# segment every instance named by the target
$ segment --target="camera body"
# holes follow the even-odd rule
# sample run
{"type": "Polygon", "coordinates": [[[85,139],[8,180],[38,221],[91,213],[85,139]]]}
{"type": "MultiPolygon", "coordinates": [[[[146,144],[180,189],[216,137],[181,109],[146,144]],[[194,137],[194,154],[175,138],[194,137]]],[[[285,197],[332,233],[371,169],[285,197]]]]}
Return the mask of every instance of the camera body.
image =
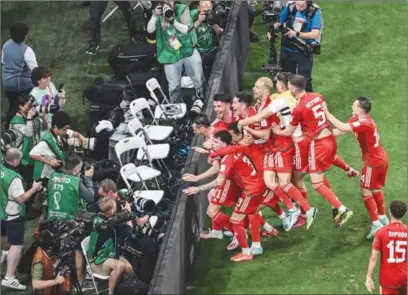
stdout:
{"type": "Polygon", "coordinates": [[[162,12],[163,16],[167,18],[168,19],[173,18],[174,16],[174,11],[172,7],[167,3],[166,2],[162,2],[162,12]]]}
{"type": "Polygon", "coordinates": [[[280,18],[280,14],[282,10],[282,2],[280,1],[267,1],[265,2],[264,3],[263,14],[262,14],[264,22],[267,23],[271,24],[279,22],[280,18]]]}
{"type": "Polygon", "coordinates": [[[10,129],[7,130],[1,134],[0,141],[0,146],[2,151],[4,152],[7,150],[7,146],[11,145],[13,143],[17,140],[17,134],[14,130],[10,129]]]}
{"type": "Polygon", "coordinates": [[[224,28],[227,20],[227,11],[225,6],[218,2],[214,2],[211,10],[203,11],[203,12],[206,16],[204,23],[205,22],[212,26],[214,25],[218,25],[224,28]]]}
{"type": "Polygon", "coordinates": [[[304,40],[296,36],[291,38],[287,36],[283,35],[288,32],[288,28],[281,26],[280,29],[279,29],[283,36],[282,39],[282,44],[291,46],[298,50],[302,53],[306,55],[319,54],[321,53],[321,44],[315,41],[311,42],[307,42],[304,40]]]}

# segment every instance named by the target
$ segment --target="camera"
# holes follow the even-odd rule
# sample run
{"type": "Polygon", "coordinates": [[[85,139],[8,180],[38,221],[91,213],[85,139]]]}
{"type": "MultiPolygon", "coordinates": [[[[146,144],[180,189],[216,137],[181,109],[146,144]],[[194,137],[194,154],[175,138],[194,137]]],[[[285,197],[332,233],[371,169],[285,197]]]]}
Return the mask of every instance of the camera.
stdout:
{"type": "Polygon", "coordinates": [[[288,32],[288,30],[286,27],[282,27],[278,30],[280,30],[283,36],[282,43],[287,46],[293,47],[298,50],[302,53],[306,55],[319,54],[321,53],[321,44],[315,41],[311,42],[312,43],[307,42],[300,38],[295,36],[295,37],[290,38],[290,37],[284,35],[284,34],[288,32]]]}
{"type": "Polygon", "coordinates": [[[149,199],[144,198],[136,195],[135,198],[135,202],[134,200],[136,210],[141,213],[150,211],[150,212],[155,210],[156,209],[156,205],[154,201],[149,199]]]}
{"type": "Polygon", "coordinates": [[[263,19],[265,23],[274,23],[279,22],[280,16],[280,14],[282,10],[282,2],[280,1],[268,1],[264,2],[263,14],[263,19]]]}
{"type": "Polygon", "coordinates": [[[172,7],[167,3],[163,3],[162,8],[162,12],[165,17],[169,19],[173,17],[174,17],[174,11],[172,7]]]}
{"type": "Polygon", "coordinates": [[[204,102],[200,99],[199,98],[195,100],[189,112],[188,116],[191,121],[194,121],[195,118],[200,115],[202,111],[204,106],[204,102]]]}
{"type": "Polygon", "coordinates": [[[7,146],[13,143],[17,140],[17,134],[14,130],[10,129],[8,129],[3,133],[1,134],[0,141],[0,145],[2,150],[4,150],[6,146],[7,146]]]}
{"type": "Polygon", "coordinates": [[[129,211],[125,209],[126,210],[122,210],[112,217],[106,220],[103,220],[99,222],[95,222],[94,227],[96,231],[104,232],[109,228],[115,227],[132,219],[132,217],[129,211]]]}
{"type": "Polygon", "coordinates": [[[49,113],[53,114],[59,111],[60,107],[58,103],[59,100],[57,96],[53,103],[44,105],[38,105],[38,104],[35,99],[31,94],[29,97],[31,108],[35,108],[37,112],[37,114],[40,113],[49,113]]]}
{"type": "Polygon", "coordinates": [[[227,13],[225,7],[221,3],[215,2],[213,5],[212,10],[205,11],[206,17],[205,22],[212,26],[213,25],[218,25],[222,27],[226,27],[225,26],[227,15],[227,13]]]}

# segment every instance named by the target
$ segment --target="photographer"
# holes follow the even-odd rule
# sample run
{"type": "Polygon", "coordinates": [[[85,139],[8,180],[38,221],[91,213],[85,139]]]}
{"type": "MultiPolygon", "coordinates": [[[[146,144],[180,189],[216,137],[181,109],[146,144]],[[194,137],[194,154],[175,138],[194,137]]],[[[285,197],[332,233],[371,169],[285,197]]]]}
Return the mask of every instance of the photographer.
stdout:
{"type": "Polygon", "coordinates": [[[55,86],[51,81],[51,72],[47,68],[43,67],[37,67],[32,70],[31,77],[32,82],[35,87],[31,90],[30,95],[35,101],[41,114],[45,115],[50,126],[51,126],[52,113],[56,112],[64,107],[66,100],[65,90],[63,88],[63,84],[59,85],[60,86],[58,90],[55,86]]]}
{"type": "Polygon", "coordinates": [[[10,128],[16,132],[17,138],[15,142],[15,147],[19,148],[22,152],[22,157],[19,169],[20,174],[22,175],[24,179],[29,181],[33,178],[34,160],[30,158],[29,154],[32,148],[39,142],[41,130],[46,130],[48,127],[47,121],[40,119],[35,108],[33,108],[32,103],[27,95],[22,95],[18,97],[18,111],[12,119],[10,123],[10,128]]]}
{"type": "Polygon", "coordinates": [[[17,169],[22,158],[22,152],[16,148],[11,148],[7,150],[4,159],[0,162],[1,176],[1,201],[0,206],[1,228],[1,236],[7,236],[10,246],[7,257],[7,267],[6,274],[1,283],[1,286],[17,290],[25,290],[26,286],[22,285],[15,276],[15,272],[21,257],[24,241],[25,228],[24,223],[25,207],[24,203],[36,193],[42,189],[41,183],[35,181],[31,188],[25,192],[22,182],[22,177],[18,174],[17,169]]]}
{"type": "Polygon", "coordinates": [[[307,53],[299,51],[294,45],[297,38],[309,45],[315,45],[320,46],[322,27],[323,29],[323,23],[321,11],[319,7],[311,1],[296,1],[285,6],[280,15],[280,23],[275,23],[275,28],[278,29],[281,25],[285,24],[287,30],[282,39],[282,55],[281,59],[284,72],[289,72],[304,76],[307,82],[306,89],[307,92],[313,92],[312,81],[313,57],[312,51],[307,53]]]}
{"type": "Polygon", "coordinates": [[[1,65],[2,63],[2,83],[9,102],[9,108],[7,112],[5,129],[8,129],[10,121],[18,109],[18,96],[21,94],[28,94],[31,90],[33,86],[30,79],[30,73],[37,66],[37,62],[35,54],[31,47],[25,44],[29,29],[26,24],[18,23],[11,26],[10,31],[10,39],[4,43],[2,50],[1,65]]]}
{"type": "Polygon", "coordinates": [[[180,4],[173,1],[162,1],[154,10],[153,14],[147,25],[147,32],[152,33],[156,30],[157,54],[158,63],[164,64],[164,68],[169,87],[170,102],[178,102],[181,98],[181,79],[183,72],[183,66],[194,84],[197,95],[200,99],[203,95],[204,79],[201,57],[195,46],[197,45],[197,39],[196,32],[193,25],[188,6],[184,4],[180,4]]]}
{"type": "MultiPolygon", "coordinates": [[[[87,254],[91,267],[92,272],[97,274],[109,276],[109,281],[108,294],[112,295],[118,282],[123,274],[125,274],[131,278],[135,276],[132,265],[123,257],[117,257],[117,245],[115,245],[115,234],[109,226],[108,229],[103,232],[93,231],[90,236],[90,241],[87,254]]],[[[99,206],[103,216],[107,219],[112,218],[117,212],[117,204],[113,198],[103,198],[100,202],[99,206]]],[[[103,221],[99,216],[95,222],[95,228],[99,223],[103,221]]]]}
{"type": "Polygon", "coordinates": [[[53,265],[56,261],[58,253],[52,250],[53,242],[39,238],[39,246],[36,251],[33,258],[31,270],[31,277],[32,283],[31,283],[33,291],[38,294],[50,295],[55,294],[69,294],[70,290],[70,280],[69,275],[63,276],[59,274],[54,274],[54,269],[53,265]],[[41,290],[43,292],[38,292],[41,290]]]}
{"type": "Polygon", "coordinates": [[[47,182],[50,176],[56,169],[60,168],[65,158],[65,154],[64,153],[65,147],[61,137],[68,135],[69,138],[73,137],[79,139],[84,145],[85,138],[80,134],[69,129],[71,124],[71,120],[68,114],[63,111],[59,111],[52,117],[51,124],[51,129],[45,132],[41,138],[40,142],[33,148],[29,154],[34,161],[34,169],[33,178],[36,180],[41,180],[47,182]]]}
{"type": "Polygon", "coordinates": [[[205,78],[208,80],[211,74],[213,63],[215,59],[218,43],[218,36],[216,36],[224,31],[220,26],[220,24],[214,22],[212,12],[213,6],[211,1],[200,1],[198,9],[194,9],[190,11],[191,17],[194,23],[194,27],[197,33],[198,49],[201,56],[205,78]]]}
{"type": "MultiPolygon", "coordinates": [[[[50,177],[47,190],[48,210],[48,220],[55,219],[62,221],[69,222],[74,220],[77,214],[81,211],[86,211],[86,204],[83,202],[92,203],[94,196],[94,191],[92,179],[93,173],[93,168],[87,169],[86,168],[84,180],[82,181],[79,175],[82,169],[83,161],[78,155],[71,155],[68,159],[62,169],[62,172],[54,172],[50,177]]],[[[81,285],[85,278],[84,271],[84,262],[81,250],[78,248],[75,253],[75,264],[78,281],[79,281],[81,285]]]]}

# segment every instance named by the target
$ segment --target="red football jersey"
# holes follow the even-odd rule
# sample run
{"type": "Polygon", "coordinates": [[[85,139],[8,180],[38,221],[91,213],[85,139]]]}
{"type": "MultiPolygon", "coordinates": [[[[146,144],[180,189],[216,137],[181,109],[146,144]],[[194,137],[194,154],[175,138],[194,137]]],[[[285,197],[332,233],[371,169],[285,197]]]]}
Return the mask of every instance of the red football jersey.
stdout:
{"type": "Polygon", "coordinates": [[[407,284],[407,227],[404,223],[392,222],[378,230],[375,236],[372,248],[377,251],[381,251],[380,278],[380,285],[386,288],[399,287],[407,284]]]}
{"type": "MultiPolygon", "coordinates": [[[[271,138],[270,142],[273,149],[279,151],[284,150],[293,145],[293,140],[291,136],[284,136],[275,134],[271,131],[271,138]]],[[[277,113],[275,114],[270,117],[270,121],[278,125],[281,125],[281,120],[277,113]]]]}
{"type": "MultiPolygon", "coordinates": [[[[223,157],[221,161],[220,174],[225,175],[226,178],[230,176],[235,176],[234,179],[236,178],[240,179],[242,183],[247,195],[254,197],[260,196],[266,191],[266,187],[263,178],[263,174],[258,171],[255,166],[252,162],[249,157],[242,153],[237,153],[235,154],[229,154],[223,157]]],[[[239,182],[236,183],[239,184],[239,182]]]]}
{"type": "Polygon", "coordinates": [[[378,130],[375,123],[368,114],[364,119],[359,119],[354,116],[349,119],[349,123],[360,145],[362,152],[362,157],[363,161],[366,165],[373,166],[380,166],[388,163],[388,159],[387,155],[380,142],[380,138],[378,130]]]}
{"type": "Polygon", "coordinates": [[[302,132],[311,139],[314,139],[325,128],[331,128],[326,116],[322,110],[322,105],[325,101],[321,94],[317,93],[307,93],[302,97],[300,98],[299,103],[295,107],[292,112],[292,118],[291,125],[296,127],[299,123],[301,126],[302,132]]]}

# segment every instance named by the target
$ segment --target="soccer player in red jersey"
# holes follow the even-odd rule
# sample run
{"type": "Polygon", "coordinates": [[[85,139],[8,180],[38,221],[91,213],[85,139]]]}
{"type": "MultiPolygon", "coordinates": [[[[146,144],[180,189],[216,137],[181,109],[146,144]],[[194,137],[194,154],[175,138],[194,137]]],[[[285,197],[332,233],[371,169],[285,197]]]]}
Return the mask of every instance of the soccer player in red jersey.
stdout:
{"type": "Polygon", "coordinates": [[[312,183],[313,188],[329,202],[333,208],[337,209],[338,213],[334,219],[337,227],[342,226],[354,213],[342,204],[330,187],[324,181],[324,172],[330,168],[335,158],[337,151],[337,146],[335,138],[332,133],[330,125],[321,107],[325,101],[323,97],[317,93],[308,93],[305,91],[306,81],[304,77],[299,75],[293,75],[290,79],[288,86],[293,96],[300,100],[293,110],[291,124],[282,130],[279,126],[273,126],[273,132],[282,135],[291,136],[294,132],[299,124],[300,124],[303,135],[307,137],[310,141],[308,147],[309,151],[308,168],[312,183]]]}
{"type": "Polygon", "coordinates": [[[367,239],[372,239],[376,231],[389,222],[385,214],[385,200],[382,189],[385,184],[386,176],[388,168],[388,158],[386,153],[381,144],[378,129],[375,123],[369,114],[371,107],[371,103],[367,97],[358,97],[352,106],[352,116],[347,123],[343,123],[336,118],[328,111],[327,106],[322,107],[329,121],[339,130],[335,130],[336,135],[341,135],[347,132],[354,132],[356,138],[360,145],[362,152],[362,157],[364,165],[362,171],[360,185],[364,202],[372,223],[371,232],[367,235],[367,239]]]}
{"type": "Polygon", "coordinates": [[[372,292],[374,288],[373,273],[377,263],[378,258],[381,254],[380,270],[379,274],[380,294],[385,295],[400,295],[407,294],[407,227],[402,220],[407,210],[407,205],[404,201],[395,200],[390,203],[390,209],[391,223],[379,229],[375,235],[372,247],[372,251],[368,266],[365,285],[368,291],[372,292]]]}

